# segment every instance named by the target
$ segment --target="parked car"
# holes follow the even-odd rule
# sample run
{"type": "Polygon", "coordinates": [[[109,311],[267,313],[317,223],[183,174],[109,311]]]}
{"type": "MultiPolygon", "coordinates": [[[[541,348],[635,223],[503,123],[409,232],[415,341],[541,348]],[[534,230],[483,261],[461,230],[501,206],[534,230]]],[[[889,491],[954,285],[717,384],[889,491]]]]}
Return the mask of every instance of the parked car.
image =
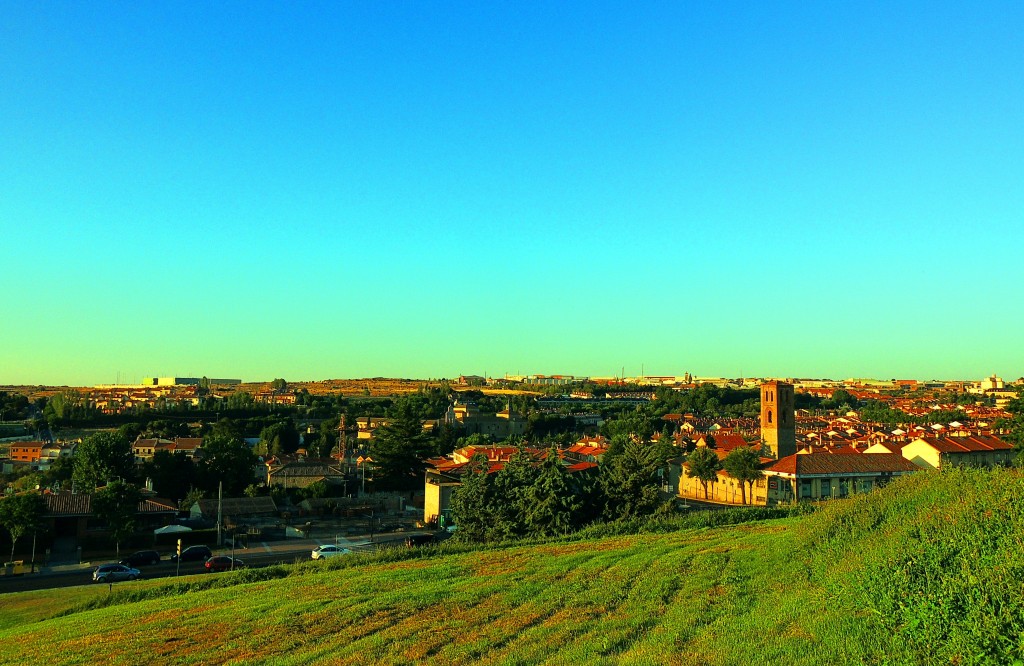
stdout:
{"type": "Polygon", "coordinates": [[[314,560],[350,554],[351,552],[349,549],[334,545],[322,545],[312,551],[311,556],[314,560]]]}
{"type": "Polygon", "coordinates": [[[107,564],[97,567],[93,572],[93,581],[102,583],[109,582],[115,582],[127,580],[136,580],[141,575],[139,570],[120,564],[107,564]]]}
{"type": "Polygon", "coordinates": [[[142,565],[159,563],[161,558],[159,552],[152,550],[146,550],[133,553],[120,560],[119,563],[126,566],[135,567],[142,565]]]}
{"type": "Polygon", "coordinates": [[[434,534],[417,534],[408,536],[405,540],[405,546],[410,547],[419,546],[433,543],[437,540],[434,534]]]}
{"type": "MultiPolygon", "coordinates": [[[[189,561],[204,561],[208,559],[213,555],[211,550],[208,546],[200,545],[186,547],[182,552],[180,557],[180,561],[184,562],[189,561]]],[[[170,561],[174,562],[179,561],[177,553],[171,555],[170,561]]]]}
{"type": "Polygon", "coordinates": [[[221,572],[236,569],[244,568],[244,564],[241,560],[232,558],[228,556],[213,556],[206,560],[205,565],[207,572],[221,572]]]}

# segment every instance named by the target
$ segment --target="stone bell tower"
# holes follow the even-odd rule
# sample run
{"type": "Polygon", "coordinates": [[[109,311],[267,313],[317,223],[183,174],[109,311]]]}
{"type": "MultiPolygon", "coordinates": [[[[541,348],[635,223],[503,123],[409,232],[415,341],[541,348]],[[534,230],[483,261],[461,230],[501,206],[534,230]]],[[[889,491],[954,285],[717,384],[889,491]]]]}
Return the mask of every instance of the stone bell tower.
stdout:
{"type": "Polygon", "coordinates": [[[770,381],[761,384],[761,437],[777,459],[796,454],[795,410],[794,388],[792,384],[780,381],[770,381]]]}

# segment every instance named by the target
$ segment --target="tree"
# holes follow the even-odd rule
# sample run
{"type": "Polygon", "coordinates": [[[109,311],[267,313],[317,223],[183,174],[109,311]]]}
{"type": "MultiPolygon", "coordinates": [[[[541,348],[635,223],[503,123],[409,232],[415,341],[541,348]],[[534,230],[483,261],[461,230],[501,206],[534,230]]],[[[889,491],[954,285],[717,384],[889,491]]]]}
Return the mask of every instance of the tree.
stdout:
{"type": "Polygon", "coordinates": [[[97,518],[105,521],[115,542],[115,547],[118,559],[120,545],[134,533],[136,525],[135,521],[137,513],[140,494],[138,490],[134,485],[120,481],[113,481],[95,493],[92,498],[92,511],[97,518]]]}
{"type": "Polygon", "coordinates": [[[224,438],[241,440],[245,438],[245,433],[241,423],[236,420],[228,418],[222,418],[214,424],[211,429],[211,435],[224,438]]]}
{"type": "Polygon", "coordinates": [[[279,393],[284,391],[287,387],[287,382],[282,378],[275,378],[271,383],[271,387],[273,391],[279,393]]]}
{"type": "Polygon", "coordinates": [[[306,440],[306,448],[310,456],[325,458],[330,456],[332,451],[339,443],[340,436],[339,425],[339,417],[335,416],[327,419],[321,422],[315,435],[307,435],[306,440]]]}
{"type": "Polygon", "coordinates": [[[33,492],[0,497],[0,524],[6,528],[12,540],[10,560],[13,561],[16,543],[25,533],[38,531],[41,520],[47,509],[45,500],[39,493],[33,492]]]}
{"type": "Polygon", "coordinates": [[[329,490],[327,482],[322,479],[309,485],[302,489],[300,494],[305,498],[310,499],[322,498],[327,497],[329,490]]]}
{"type": "Polygon", "coordinates": [[[607,420],[602,426],[602,433],[611,440],[618,435],[633,437],[645,441],[651,438],[655,429],[654,424],[650,417],[639,408],[635,411],[624,414],[619,418],[607,420]]]}
{"type": "Polygon", "coordinates": [[[456,533],[459,539],[471,542],[485,542],[489,536],[493,494],[491,488],[491,480],[488,472],[489,464],[485,455],[477,453],[470,461],[462,476],[462,484],[454,491],[450,505],[452,516],[458,528],[456,533]]]}
{"type": "Polygon", "coordinates": [[[722,465],[727,473],[740,484],[742,501],[745,505],[747,502],[746,485],[750,484],[752,493],[753,482],[757,480],[763,476],[760,466],[760,456],[755,449],[744,446],[733,449],[722,461],[722,465]]]}
{"type": "Polygon", "coordinates": [[[536,481],[538,474],[534,458],[520,446],[518,449],[492,478],[492,488],[493,502],[490,510],[489,539],[498,541],[525,536],[528,532],[526,517],[530,500],[530,491],[536,481]]]}
{"type": "Polygon", "coordinates": [[[201,486],[204,490],[215,493],[222,482],[224,493],[230,496],[240,496],[244,489],[253,482],[255,469],[258,459],[245,442],[239,439],[213,434],[203,439],[203,459],[198,463],[201,486]]]}
{"type": "Polygon", "coordinates": [[[422,488],[427,458],[436,453],[431,440],[423,431],[420,419],[412,413],[405,413],[396,418],[391,424],[377,428],[369,445],[370,453],[374,466],[374,488],[382,490],[405,490],[422,488]]]}
{"type": "Polygon", "coordinates": [[[164,449],[156,450],[152,459],[143,465],[143,473],[152,483],[152,488],[158,495],[178,501],[184,498],[190,489],[198,483],[197,469],[193,461],[182,452],[171,452],[164,449]]]}
{"type": "Polygon", "coordinates": [[[1024,387],[1017,390],[1017,398],[1010,401],[1005,409],[1011,414],[1010,418],[1000,421],[999,426],[1008,430],[1005,439],[1014,445],[1018,452],[1018,458],[1024,461],[1024,387]]]}
{"type": "Polygon", "coordinates": [[[260,434],[260,443],[261,449],[268,455],[294,454],[299,447],[300,437],[292,421],[290,419],[274,423],[264,428],[260,434]]]}
{"type": "Polygon", "coordinates": [[[191,434],[188,424],[183,421],[177,420],[153,420],[146,425],[141,434],[145,437],[150,438],[163,438],[186,437],[191,434]]]}
{"type": "Polygon", "coordinates": [[[183,499],[179,503],[179,508],[183,511],[190,511],[193,505],[205,497],[205,493],[201,489],[195,488],[190,488],[183,499]]]}
{"type": "Polygon", "coordinates": [[[255,401],[252,395],[245,391],[236,391],[227,398],[227,408],[233,410],[248,410],[253,408],[255,401]]]}
{"type": "Polygon", "coordinates": [[[52,488],[62,488],[72,480],[74,468],[74,458],[67,456],[60,456],[52,462],[44,474],[44,484],[52,488]]]}
{"type": "Polygon", "coordinates": [[[832,394],[831,398],[822,402],[822,407],[831,410],[838,410],[844,412],[848,411],[857,407],[860,402],[850,393],[843,389],[836,389],[832,394]]]}
{"type": "Polygon", "coordinates": [[[562,464],[556,448],[552,447],[541,465],[540,470],[533,483],[526,492],[527,499],[525,521],[530,533],[539,536],[548,536],[566,534],[575,526],[578,512],[581,507],[581,502],[574,487],[569,473],[562,464]]]}
{"type": "Polygon", "coordinates": [[[607,517],[611,519],[645,516],[653,512],[660,504],[658,472],[664,461],[660,458],[658,448],[649,444],[644,444],[631,440],[625,442],[621,453],[609,459],[605,458],[602,462],[602,481],[605,497],[605,512],[607,517]]]}
{"type": "Polygon", "coordinates": [[[688,472],[689,476],[700,480],[703,486],[705,499],[708,499],[707,483],[717,479],[717,474],[721,467],[721,462],[714,450],[707,447],[699,447],[687,456],[688,472]]]}
{"type": "Polygon", "coordinates": [[[135,471],[133,454],[129,440],[121,434],[112,432],[101,432],[85,438],[76,450],[74,458],[73,483],[79,492],[89,492],[116,479],[133,479],[135,471]]]}

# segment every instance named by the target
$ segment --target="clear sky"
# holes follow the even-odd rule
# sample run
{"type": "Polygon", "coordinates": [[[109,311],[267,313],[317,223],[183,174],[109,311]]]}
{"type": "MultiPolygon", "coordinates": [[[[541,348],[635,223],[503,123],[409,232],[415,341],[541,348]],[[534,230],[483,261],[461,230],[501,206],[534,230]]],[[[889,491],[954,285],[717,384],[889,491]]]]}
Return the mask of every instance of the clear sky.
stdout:
{"type": "Polygon", "coordinates": [[[0,2],[0,269],[4,292],[0,340],[0,383],[88,384],[172,374],[260,379],[525,373],[678,375],[938,378],[1024,375],[1024,300],[1020,295],[1024,207],[1024,3],[460,2],[275,3],[0,2]]]}

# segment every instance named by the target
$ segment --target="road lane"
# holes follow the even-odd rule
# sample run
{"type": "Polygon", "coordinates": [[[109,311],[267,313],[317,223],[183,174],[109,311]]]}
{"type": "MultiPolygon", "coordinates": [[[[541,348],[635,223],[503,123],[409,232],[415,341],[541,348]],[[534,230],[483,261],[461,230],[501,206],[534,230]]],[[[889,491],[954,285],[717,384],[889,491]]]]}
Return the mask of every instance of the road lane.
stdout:
{"type": "MultiPolygon", "coordinates": [[[[319,545],[336,542],[332,539],[250,543],[249,548],[222,548],[213,550],[215,555],[227,555],[243,561],[246,567],[259,567],[310,560],[312,550],[319,545]]],[[[107,562],[97,561],[90,567],[72,571],[26,574],[18,576],[0,576],[0,594],[83,585],[92,585],[92,572],[96,567],[107,562]]],[[[342,544],[356,552],[376,550],[382,548],[404,546],[404,541],[407,536],[426,532],[405,532],[393,534],[376,534],[371,542],[369,535],[352,537],[342,544]]],[[[159,564],[139,566],[142,580],[173,577],[178,573],[177,564],[168,560],[162,560],[159,564]]],[[[180,576],[206,573],[204,562],[181,562],[180,576]]],[[[130,585],[129,580],[115,585],[130,585]]]]}

